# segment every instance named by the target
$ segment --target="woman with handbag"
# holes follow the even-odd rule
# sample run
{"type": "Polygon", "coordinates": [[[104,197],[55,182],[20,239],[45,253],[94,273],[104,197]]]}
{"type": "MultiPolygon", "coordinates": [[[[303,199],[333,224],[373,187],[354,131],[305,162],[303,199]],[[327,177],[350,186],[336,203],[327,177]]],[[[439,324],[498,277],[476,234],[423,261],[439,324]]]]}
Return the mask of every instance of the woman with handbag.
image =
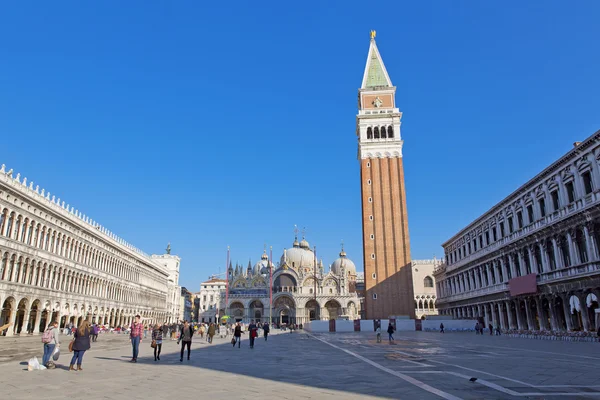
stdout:
{"type": "Polygon", "coordinates": [[[74,367],[75,363],[77,363],[77,370],[82,372],[82,361],[84,353],[91,347],[90,343],[91,335],[91,330],[89,324],[87,320],[83,320],[81,324],[78,329],[74,333],[74,338],[69,347],[70,350],[73,350],[74,354],[71,360],[69,370],[72,371],[76,370],[74,367]]]}
{"type": "Polygon", "coordinates": [[[160,355],[162,346],[163,334],[162,326],[160,324],[156,324],[152,332],[152,340],[151,347],[154,348],[154,361],[160,360],[160,355]]]}

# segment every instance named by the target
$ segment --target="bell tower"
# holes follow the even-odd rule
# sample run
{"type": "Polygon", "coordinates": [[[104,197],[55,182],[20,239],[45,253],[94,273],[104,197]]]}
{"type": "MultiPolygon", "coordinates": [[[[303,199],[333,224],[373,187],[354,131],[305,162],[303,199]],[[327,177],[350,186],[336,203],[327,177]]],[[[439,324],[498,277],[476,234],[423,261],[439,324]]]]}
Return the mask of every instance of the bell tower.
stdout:
{"type": "Polygon", "coordinates": [[[363,251],[365,275],[365,311],[367,319],[383,319],[395,316],[407,316],[414,318],[415,313],[406,199],[402,153],[403,143],[400,132],[402,114],[396,106],[395,101],[396,87],[393,86],[377,47],[375,39],[376,33],[372,30],[368,55],[361,87],[358,93],[358,109],[356,133],[358,137],[358,158],[360,163],[363,229],[363,251]]]}

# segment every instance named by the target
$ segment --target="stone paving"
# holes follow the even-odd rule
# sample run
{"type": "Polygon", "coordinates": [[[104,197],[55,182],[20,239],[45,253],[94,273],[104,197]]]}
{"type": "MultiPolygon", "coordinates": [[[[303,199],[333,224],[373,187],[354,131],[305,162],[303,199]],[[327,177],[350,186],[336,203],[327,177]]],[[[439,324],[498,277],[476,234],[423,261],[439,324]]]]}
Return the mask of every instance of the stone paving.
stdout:
{"type": "MultiPolygon", "coordinates": [[[[154,362],[148,340],[142,343],[139,363],[130,364],[130,345],[125,335],[101,335],[90,351],[86,352],[82,372],[68,372],[69,354],[62,354],[57,370],[28,372],[26,362],[31,355],[41,356],[41,344],[39,336],[31,338],[0,339],[0,355],[4,361],[0,366],[0,382],[4,399],[19,399],[43,398],[47,400],[69,398],[102,399],[149,399],[178,394],[206,396],[211,399],[373,399],[377,398],[398,399],[581,399],[600,398],[600,375],[598,369],[599,343],[551,342],[460,333],[399,332],[393,344],[386,341],[377,344],[372,333],[311,334],[299,332],[274,334],[267,342],[259,338],[254,349],[249,349],[247,340],[242,341],[242,349],[232,348],[228,339],[218,339],[211,345],[196,337],[194,342],[191,361],[179,362],[178,347],[175,342],[165,341],[160,362],[154,362]]],[[[63,337],[63,346],[66,350],[68,338],[63,337]]]]}

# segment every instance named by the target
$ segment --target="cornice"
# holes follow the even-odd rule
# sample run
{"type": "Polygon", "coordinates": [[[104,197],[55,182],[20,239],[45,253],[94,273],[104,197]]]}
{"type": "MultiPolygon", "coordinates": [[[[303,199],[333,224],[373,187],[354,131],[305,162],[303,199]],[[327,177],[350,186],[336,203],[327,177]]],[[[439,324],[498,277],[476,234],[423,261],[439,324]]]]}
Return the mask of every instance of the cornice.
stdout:
{"type": "Polygon", "coordinates": [[[599,144],[600,138],[600,129],[543,170],[502,200],[456,234],[442,244],[444,248],[456,240],[469,233],[487,220],[499,213],[506,207],[517,200],[522,196],[532,191],[550,175],[556,172],[567,163],[575,159],[581,154],[592,150],[593,146],[599,144]]]}

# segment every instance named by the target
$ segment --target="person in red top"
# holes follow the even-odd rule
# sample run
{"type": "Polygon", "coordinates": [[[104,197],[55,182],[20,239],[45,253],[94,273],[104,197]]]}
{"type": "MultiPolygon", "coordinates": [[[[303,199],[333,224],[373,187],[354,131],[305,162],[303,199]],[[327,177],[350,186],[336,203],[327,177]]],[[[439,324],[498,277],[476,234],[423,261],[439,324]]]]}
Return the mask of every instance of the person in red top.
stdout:
{"type": "Polygon", "coordinates": [[[140,315],[136,315],[134,321],[131,326],[130,331],[130,339],[132,344],[133,352],[133,357],[131,361],[132,362],[136,363],[139,351],[139,346],[142,341],[143,334],[144,328],[143,324],[141,323],[141,319],[140,315]]]}

